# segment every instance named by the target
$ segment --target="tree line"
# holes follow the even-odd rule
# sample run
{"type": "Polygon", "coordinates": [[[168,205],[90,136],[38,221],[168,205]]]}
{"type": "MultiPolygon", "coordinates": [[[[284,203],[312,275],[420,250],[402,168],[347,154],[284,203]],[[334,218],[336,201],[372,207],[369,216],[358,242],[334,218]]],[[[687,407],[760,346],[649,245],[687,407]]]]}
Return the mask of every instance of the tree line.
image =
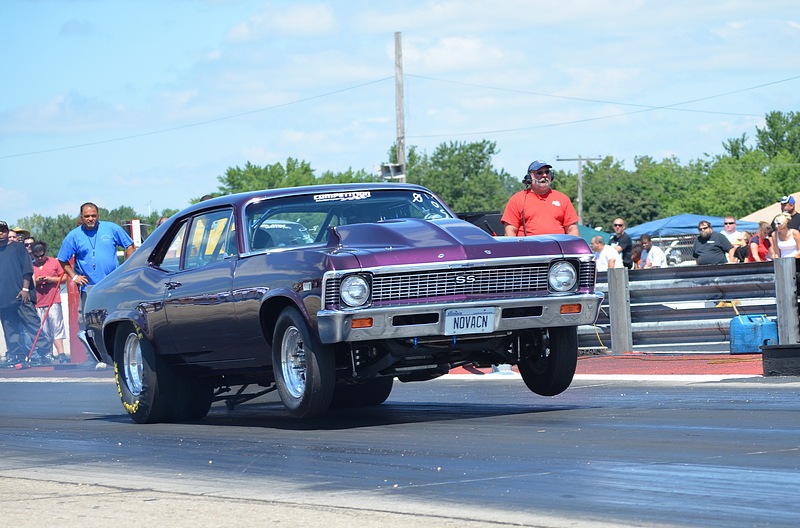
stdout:
{"type": "MultiPolygon", "coordinates": [[[[623,163],[609,156],[595,163],[588,162],[582,173],[582,216],[584,225],[610,231],[612,219],[623,217],[630,226],[683,213],[741,217],[778,201],[780,197],[797,191],[800,168],[800,113],[770,112],[766,117],[764,129],[756,127],[754,144],[744,135],[721,142],[722,153],[691,161],[685,166],[675,157],[658,161],[648,156],[637,157],[631,170],[624,168],[623,163]]],[[[447,142],[439,144],[430,155],[411,145],[406,156],[407,182],[423,185],[437,193],[456,212],[502,211],[510,195],[523,188],[521,174],[513,176],[493,166],[492,159],[498,152],[496,142],[483,140],[475,142],[447,142]]],[[[381,181],[380,175],[362,169],[316,174],[310,163],[290,157],[283,163],[260,166],[247,162],[241,167],[230,167],[219,177],[217,190],[209,194],[216,196],[255,190],[321,184],[381,181]]],[[[29,230],[35,238],[48,243],[51,256],[57,252],[65,235],[76,226],[77,216],[47,217],[37,214],[18,220],[17,224],[29,230]]],[[[110,210],[99,208],[100,218],[124,226],[132,219],[140,219],[152,231],[159,217],[175,215],[177,208],[143,215],[126,205],[110,210]]],[[[570,196],[577,207],[578,174],[555,167],[557,174],[552,186],[570,196]]],[[[396,162],[396,152],[394,146],[388,151],[390,162],[396,162]]],[[[530,160],[521,160],[520,166],[526,166],[530,160]]]]}

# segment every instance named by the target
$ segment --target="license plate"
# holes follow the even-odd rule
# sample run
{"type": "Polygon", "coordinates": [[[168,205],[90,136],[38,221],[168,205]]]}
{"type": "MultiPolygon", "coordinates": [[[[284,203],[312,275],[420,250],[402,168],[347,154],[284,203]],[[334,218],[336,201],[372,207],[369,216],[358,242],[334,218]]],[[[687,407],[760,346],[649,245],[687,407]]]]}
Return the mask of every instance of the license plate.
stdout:
{"type": "Polygon", "coordinates": [[[472,308],[468,309],[454,309],[446,310],[445,315],[445,335],[461,335],[466,334],[489,333],[494,331],[495,308],[472,308]]]}

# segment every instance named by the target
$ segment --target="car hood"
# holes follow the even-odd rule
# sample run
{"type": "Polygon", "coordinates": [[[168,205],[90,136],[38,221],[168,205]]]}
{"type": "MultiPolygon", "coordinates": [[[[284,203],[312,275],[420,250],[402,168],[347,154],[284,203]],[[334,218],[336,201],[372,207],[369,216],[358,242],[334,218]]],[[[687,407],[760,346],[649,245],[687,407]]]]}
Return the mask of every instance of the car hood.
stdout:
{"type": "Polygon", "coordinates": [[[565,235],[550,235],[531,237],[494,237],[482,229],[468,222],[456,219],[429,220],[401,219],[377,223],[345,225],[332,228],[328,246],[331,251],[338,253],[347,252],[356,257],[362,267],[468,260],[542,256],[549,258],[559,255],[591,254],[590,250],[584,239],[565,235]]]}

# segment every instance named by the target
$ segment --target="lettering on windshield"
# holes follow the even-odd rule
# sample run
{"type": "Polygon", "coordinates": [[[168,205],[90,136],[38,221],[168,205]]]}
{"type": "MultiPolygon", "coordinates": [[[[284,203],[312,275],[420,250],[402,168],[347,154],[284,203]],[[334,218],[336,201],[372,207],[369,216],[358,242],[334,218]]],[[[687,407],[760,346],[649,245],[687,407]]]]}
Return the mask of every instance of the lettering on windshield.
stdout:
{"type": "Polygon", "coordinates": [[[315,195],[313,198],[315,202],[342,201],[362,200],[371,197],[371,191],[358,191],[356,192],[351,192],[331,193],[315,195]]]}

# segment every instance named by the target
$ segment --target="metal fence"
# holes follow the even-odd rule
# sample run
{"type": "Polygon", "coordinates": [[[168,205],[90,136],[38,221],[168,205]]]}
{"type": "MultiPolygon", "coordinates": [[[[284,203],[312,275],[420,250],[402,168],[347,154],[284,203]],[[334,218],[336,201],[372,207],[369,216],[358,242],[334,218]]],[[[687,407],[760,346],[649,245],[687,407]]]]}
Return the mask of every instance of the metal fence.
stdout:
{"type": "Polygon", "coordinates": [[[671,353],[700,352],[729,352],[731,320],[738,315],[762,315],[778,323],[785,342],[797,342],[797,291],[794,259],[779,259],[773,262],[699,266],[686,266],[641,270],[614,269],[598,275],[597,289],[607,294],[596,325],[579,327],[579,346],[585,350],[596,349],[618,353],[634,350],[671,353]]]}

